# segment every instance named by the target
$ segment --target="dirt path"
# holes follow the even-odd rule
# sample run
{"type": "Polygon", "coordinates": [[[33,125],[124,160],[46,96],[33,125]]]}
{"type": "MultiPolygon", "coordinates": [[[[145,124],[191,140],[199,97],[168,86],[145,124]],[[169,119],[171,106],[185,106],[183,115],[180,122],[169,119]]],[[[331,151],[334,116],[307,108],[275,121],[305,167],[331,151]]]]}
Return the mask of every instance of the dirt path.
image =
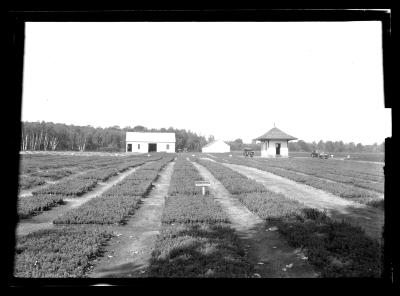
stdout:
{"type": "Polygon", "coordinates": [[[327,192],[275,175],[271,173],[253,168],[240,165],[222,163],[226,166],[262,184],[271,191],[284,194],[286,197],[295,199],[302,202],[308,206],[322,210],[326,209],[329,216],[333,219],[340,221],[344,218],[355,225],[361,226],[366,232],[370,236],[379,240],[382,235],[382,229],[384,222],[384,214],[382,210],[364,205],[344,199],[327,192]]]}
{"type": "Polygon", "coordinates": [[[219,203],[227,214],[232,224],[232,227],[237,231],[240,238],[243,241],[251,260],[254,265],[257,277],[268,278],[310,278],[318,276],[311,266],[307,261],[302,259],[305,256],[298,249],[294,249],[287,245],[285,241],[277,231],[267,231],[268,228],[274,226],[268,224],[259,217],[250,211],[237,199],[232,197],[222,184],[204,167],[196,163],[193,163],[205,180],[209,180],[211,184],[210,191],[214,196],[215,200],[219,203]],[[291,268],[286,266],[292,264],[291,268]]]}
{"type": "Polygon", "coordinates": [[[94,278],[99,278],[106,277],[110,278],[121,277],[142,277],[146,276],[147,269],[153,248],[158,234],[161,227],[161,218],[164,206],[165,198],[168,192],[171,177],[173,170],[174,162],[167,165],[160,175],[149,195],[143,199],[143,203],[126,225],[118,226],[110,226],[108,229],[117,233],[117,237],[111,240],[105,251],[105,255],[96,261],[93,270],[86,276],[94,278]]]}
{"type": "Polygon", "coordinates": [[[100,195],[114,185],[119,182],[139,168],[138,166],[116,176],[105,183],[98,183],[98,186],[91,191],[87,193],[82,195],[81,197],[64,199],[65,204],[52,208],[51,210],[45,211],[38,215],[25,219],[21,219],[18,224],[16,228],[16,236],[25,235],[38,230],[52,228],[57,226],[53,224],[53,220],[62,215],[69,210],[80,206],[90,200],[100,195]]]}

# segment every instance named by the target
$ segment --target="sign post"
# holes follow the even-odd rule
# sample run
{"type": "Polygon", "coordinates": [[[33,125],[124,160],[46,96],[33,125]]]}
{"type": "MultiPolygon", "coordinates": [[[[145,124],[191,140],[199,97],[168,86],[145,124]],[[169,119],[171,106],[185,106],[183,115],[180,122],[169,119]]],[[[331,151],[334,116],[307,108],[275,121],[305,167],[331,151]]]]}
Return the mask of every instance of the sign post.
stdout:
{"type": "Polygon", "coordinates": [[[202,187],[202,194],[204,197],[205,193],[205,187],[209,187],[210,186],[210,182],[208,181],[196,181],[195,184],[196,187],[202,187]]]}

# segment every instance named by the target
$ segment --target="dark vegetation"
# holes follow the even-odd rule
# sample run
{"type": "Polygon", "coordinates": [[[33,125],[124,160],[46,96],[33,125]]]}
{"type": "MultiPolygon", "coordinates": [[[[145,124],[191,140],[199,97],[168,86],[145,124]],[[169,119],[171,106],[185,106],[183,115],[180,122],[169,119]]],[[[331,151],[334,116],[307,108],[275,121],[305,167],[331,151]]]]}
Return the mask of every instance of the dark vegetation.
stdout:
{"type": "Polygon", "coordinates": [[[55,229],[38,231],[20,238],[17,241],[15,253],[15,262],[14,277],[21,277],[46,278],[64,278],[83,277],[91,262],[95,258],[101,255],[102,246],[112,237],[112,234],[101,229],[89,227],[82,228],[78,227],[62,227],[55,229]]]}
{"type": "Polygon", "coordinates": [[[184,129],[176,129],[172,127],[156,129],[149,129],[143,126],[127,127],[122,128],[118,126],[104,128],[88,126],[79,126],[48,122],[22,122],[21,147],[22,151],[28,150],[73,151],[103,151],[114,152],[125,151],[125,144],[126,132],[174,132],[176,136],[176,149],[192,151],[201,151],[201,147],[207,143],[205,137],[184,129]]]}
{"type": "MultiPolygon", "coordinates": [[[[325,213],[316,209],[308,208],[303,204],[288,198],[281,194],[276,194],[266,189],[262,192],[247,192],[239,193],[235,191],[229,192],[237,198],[250,210],[262,218],[267,220],[269,225],[276,225],[280,233],[287,239],[288,243],[294,247],[303,249],[307,255],[309,261],[320,273],[322,277],[381,277],[382,267],[382,252],[378,241],[368,237],[360,227],[352,225],[345,221],[339,222],[331,220],[325,213]]],[[[248,187],[252,187],[254,181],[220,164],[195,158],[193,159],[207,168],[229,191],[230,183],[239,180],[244,185],[248,179],[248,187]]]]}
{"type": "MultiPolygon", "coordinates": [[[[383,172],[374,172],[358,171],[354,165],[352,171],[340,168],[337,161],[329,164],[321,163],[325,160],[315,160],[318,163],[314,164],[314,160],[295,160],[288,159],[282,160],[267,160],[259,159],[255,160],[236,157],[224,158],[218,156],[219,161],[251,167],[270,172],[279,176],[323,190],[344,198],[357,202],[380,208],[382,205],[382,200],[379,196],[379,192],[383,192],[383,172]],[[365,190],[366,186],[375,190],[365,190]]],[[[366,164],[358,164],[364,168],[366,164]]]]}
{"type": "Polygon", "coordinates": [[[156,242],[155,248],[153,252],[149,269],[149,276],[154,277],[250,277],[252,268],[235,232],[230,226],[227,218],[223,211],[210,194],[203,196],[200,190],[193,190],[195,181],[202,180],[200,175],[192,164],[182,157],[178,157],[172,177],[170,189],[162,217],[162,228],[156,242]]]}
{"type": "Polygon", "coordinates": [[[134,214],[135,210],[140,207],[140,200],[145,197],[151,188],[153,182],[157,179],[159,171],[169,162],[173,159],[170,155],[151,164],[152,171],[149,166],[144,168],[140,167],[129,176],[106,191],[102,195],[91,200],[79,207],[70,210],[60,217],[53,221],[54,224],[124,224],[128,216],[134,214]]]}

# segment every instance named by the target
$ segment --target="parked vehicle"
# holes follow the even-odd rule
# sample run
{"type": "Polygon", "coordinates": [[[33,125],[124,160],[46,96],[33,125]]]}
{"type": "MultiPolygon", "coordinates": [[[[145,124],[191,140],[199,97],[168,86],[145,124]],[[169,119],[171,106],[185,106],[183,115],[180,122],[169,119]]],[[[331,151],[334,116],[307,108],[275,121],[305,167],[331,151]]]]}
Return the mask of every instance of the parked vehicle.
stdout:
{"type": "Polygon", "coordinates": [[[315,150],[313,150],[311,154],[311,157],[315,158],[313,157],[319,157],[319,153],[315,150]]]}
{"type": "Polygon", "coordinates": [[[254,156],[254,151],[250,148],[244,148],[244,156],[247,157],[249,156],[252,157],[254,156]]]}
{"type": "Polygon", "coordinates": [[[329,155],[326,153],[322,152],[319,154],[319,158],[322,159],[328,159],[329,155]]]}
{"type": "Polygon", "coordinates": [[[315,150],[313,150],[311,154],[311,157],[314,158],[314,157],[322,159],[328,159],[329,157],[329,155],[327,153],[323,152],[319,152],[315,150]]]}

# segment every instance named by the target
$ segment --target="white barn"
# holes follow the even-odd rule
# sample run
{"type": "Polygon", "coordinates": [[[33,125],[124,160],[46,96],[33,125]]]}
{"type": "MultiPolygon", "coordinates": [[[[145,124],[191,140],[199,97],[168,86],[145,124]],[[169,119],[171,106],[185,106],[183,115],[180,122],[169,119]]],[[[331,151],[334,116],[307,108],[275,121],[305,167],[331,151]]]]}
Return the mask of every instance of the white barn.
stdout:
{"type": "Polygon", "coordinates": [[[287,134],[275,127],[263,135],[254,140],[261,142],[261,157],[288,157],[289,154],[288,143],[291,140],[296,140],[296,138],[287,134]]]}
{"type": "Polygon", "coordinates": [[[221,153],[230,152],[230,145],[226,144],[224,141],[220,140],[216,140],[214,141],[209,143],[203,147],[202,148],[202,152],[205,153],[221,153]]]}
{"type": "Polygon", "coordinates": [[[176,142],[175,133],[146,132],[126,132],[126,152],[137,152],[141,153],[156,152],[164,152],[175,153],[175,144],[176,142]]]}

